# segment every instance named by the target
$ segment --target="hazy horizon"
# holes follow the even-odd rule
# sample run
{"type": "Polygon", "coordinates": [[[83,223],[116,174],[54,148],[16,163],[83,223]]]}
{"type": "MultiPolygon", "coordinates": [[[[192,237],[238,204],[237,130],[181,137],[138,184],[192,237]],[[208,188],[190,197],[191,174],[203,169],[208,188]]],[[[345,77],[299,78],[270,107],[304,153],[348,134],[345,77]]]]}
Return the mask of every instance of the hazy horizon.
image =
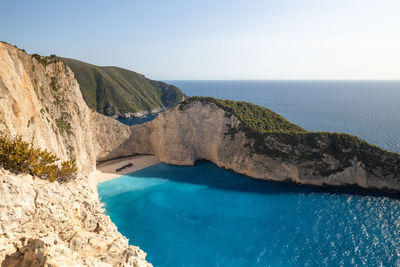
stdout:
{"type": "Polygon", "coordinates": [[[377,79],[379,78],[372,79],[374,78],[368,79],[369,78],[361,79],[354,78],[350,79],[327,79],[323,78],[315,79],[310,79],[304,78],[306,79],[159,79],[166,82],[181,81],[294,81],[292,82],[301,81],[311,81],[309,82],[316,81],[335,81],[339,82],[341,81],[346,82],[355,81],[375,81],[380,82],[389,81],[387,82],[394,81],[400,81],[400,78],[386,79],[377,79]]]}
{"type": "Polygon", "coordinates": [[[148,2],[119,0],[111,2],[107,1],[85,2],[75,1],[61,2],[45,1],[35,2],[26,0],[15,2],[1,2],[0,7],[4,12],[0,19],[0,39],[24,49],[29,53],[50,54],[72,58],[97,65],[117,66],[139,72],[152,79],[163,80],[400,80],[400,36],[398,32],[400,25],[400,2],[391,0],[383,1],[342,0],[334,1],[301,0],[283,1],[217,1],[156,1],[148,2]]]}

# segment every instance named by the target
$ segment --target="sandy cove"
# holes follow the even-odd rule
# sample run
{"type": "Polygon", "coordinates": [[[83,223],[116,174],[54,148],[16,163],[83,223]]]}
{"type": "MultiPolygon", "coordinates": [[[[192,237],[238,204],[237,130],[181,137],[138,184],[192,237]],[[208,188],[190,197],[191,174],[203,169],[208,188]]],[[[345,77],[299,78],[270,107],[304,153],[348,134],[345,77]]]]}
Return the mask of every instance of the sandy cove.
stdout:
{"type": "Polygon", "coordinates": [[[137,155],[133,156],[124,158],[111,160],[101,163],[96,166],[96,171],[95,175],[96,175],[97,182],[101,182],[109,180],[144,168],[160,163],[160,161],[157,156],[153,155],[137,155]],[[132,166],[124,168],[119,171],[116,170],[127,165],[132,163],[132,166]]]}

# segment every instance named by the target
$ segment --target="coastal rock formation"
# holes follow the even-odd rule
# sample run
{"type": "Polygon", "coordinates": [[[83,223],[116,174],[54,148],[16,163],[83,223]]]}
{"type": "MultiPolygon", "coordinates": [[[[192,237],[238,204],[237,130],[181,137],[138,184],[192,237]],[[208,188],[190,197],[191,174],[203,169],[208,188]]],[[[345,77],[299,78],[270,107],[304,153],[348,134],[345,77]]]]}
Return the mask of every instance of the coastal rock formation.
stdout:
{"type": "MultiPolygon", "coordinates": [[[[155,152],[162,161],[173,164],[193,164],[196,160],[203,159],[210,160],[217,165],[254,178],[278,181],[292,181],[297,183],[315,185],[356,185],[366,188],[400,190],[400,155],[385,151],[351,135],[331,133],[316,133],[308,132],[286,121],[275,114],[267,113],[266,117],[273,117],[272,123],[278,122],[276,129],[262,131],[262,127],[256,128],[261,122],[245,118],[252,111],[247,111],[242,114],[237,114],[229,108],[224,107],[225,103],[210,98],[199,98],[184,102],[164,113],[147,126],[151,129],[150,142],[155,152]],[[240,120],[237,115],[244,116],[240,120]]],[[[249,109],[261,108],[247,103],[238,103],[249,109]]],[[[269,127],[270,122],[266,122],[265,127],[269,127]]]]}
{"type": "MultiPolygon", "coordinates": [[[[35,55],[31,56],[11,45],[0,42],[0,131],[11,136],[19,136],[36,147],[50,151],[63,160],[75,158],[77,162],[78,174],[74,181],[61,184],[33,178],[29,175],[13,174],[0,169],[0,262],[5,266],[149,266],[145,259],[146,254],[138,248],[128,244],[128,240],[120,234],[108,216],[104,215],[98,198],[95,179],[93,172],[96,162],[96,144],[90,120],[93,115],[83,100],[78,84],[72,72],[65,64],[53,57],[46,58],[35,55]]],[[[101,125],[112,119],[99,115],[97,122],[101,125]]]]}
{"type": "Polygon", "coordinates": [[[109,117],[106,117],[96,112],[92,112],[90,122],[94,138],[93,138],[97,161],[100,162],[112,159],[129,156],[137,154],[155,154],[154,150],[150,143],[150,136],[152,128],[150,127],[130,127],[121,123],[116,120],[109,117]]]}
{"type": "Polygon", "coordinates": [[[348,185],[355,185],[366,188],[400,191],[400,155],[385,151],[354,136],[343,134],[319,132],[308,132],[273,112],[264,108],[243,102],[223,101],[210,98],[191,98],[166,111],[150,122],[140,125],[132,126],[130,136],[115,143],[113,149],[100,153],[102,158],[106,159],[131,154],[156,154],[163,162],[179,165],[192,165],[197,160],[209,160],[217,165],[254,178],[278,181],[290,181],[302,184],[343,186],[348,185]],[[240,108],[244,109],[242,113],[236,112],[240,108]]]}

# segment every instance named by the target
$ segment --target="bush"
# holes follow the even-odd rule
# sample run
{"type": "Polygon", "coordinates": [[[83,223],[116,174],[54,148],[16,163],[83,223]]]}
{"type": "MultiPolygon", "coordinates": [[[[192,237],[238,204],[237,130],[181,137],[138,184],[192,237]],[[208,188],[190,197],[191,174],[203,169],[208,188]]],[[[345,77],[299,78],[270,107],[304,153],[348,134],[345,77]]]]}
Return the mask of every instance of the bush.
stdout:
{"type": "Polygon", "coordinates": [[[54,54],[53,54],[48,57],[42,56],[38,54],[32,54],[31,57],[36,59],[39,63],[46,67],[48,65],[57,62],[57,56],[54,54]]]}
{"type": "Polygon", "coordinates": [[[31,57],[35,58],[38,62],[44,66],[46,66],[48,63],[46,59],[46,58],[43,57],[38,54],[32,54],[31,57]]]}
{"type": "Polygon", "coordinates": [[[56,181],[65,182],[72,180],[77,175],[77,169],[75,160],[64,161],[59,164],[59,158],[51,152],[32,147],[33,145],[23,141],[21,137],[9,138],[8,136],[2,135],[0,138],[0,165],[5,169],[17,174],[22,173],[26,173],[39,178],[48,180],[52,182],[56,181]]]}

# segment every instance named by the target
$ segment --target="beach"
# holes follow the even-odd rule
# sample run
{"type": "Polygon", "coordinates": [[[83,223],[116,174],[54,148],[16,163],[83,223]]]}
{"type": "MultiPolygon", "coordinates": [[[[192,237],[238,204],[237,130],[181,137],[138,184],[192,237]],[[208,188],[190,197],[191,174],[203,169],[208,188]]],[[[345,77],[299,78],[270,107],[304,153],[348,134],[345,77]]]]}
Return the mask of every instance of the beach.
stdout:
{"type": "Polygon", "coordinates": [[[136,155],[134,156],[128,157],[106,161],[101,163],[96,166],[96,176],[97,182],[101,182],[116,178],[123,175],[145,168],[156,164],[161,163],[157,156],[153,155],[136,155]],[[116,170],[121,169],[118,171],[116,170]]]}

